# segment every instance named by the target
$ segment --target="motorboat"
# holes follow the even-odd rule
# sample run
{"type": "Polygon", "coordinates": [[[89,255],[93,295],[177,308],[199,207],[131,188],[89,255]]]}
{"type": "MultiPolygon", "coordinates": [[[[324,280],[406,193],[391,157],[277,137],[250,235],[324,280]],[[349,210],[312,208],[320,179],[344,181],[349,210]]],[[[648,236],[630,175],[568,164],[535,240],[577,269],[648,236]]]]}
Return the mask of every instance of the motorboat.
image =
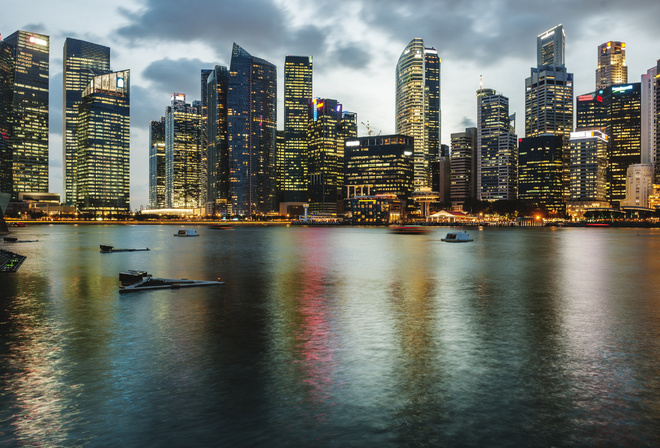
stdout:
{"type": "Polygon", "coordinates": [[[180,237],[195,237],[200,235],[193,229],[181,229],[173,236],[180,237]]]}
{"type": "Polygon", "coordinates": [[[389,228],[392,233],[399,234],[424,234],[429,230],[423,226],[403,225],[405,226],[390,226],[389,228]]]}
{"type": "Polygon", "coordinates": [[[100,252],[103,253],[122,252],[143,251],[147,251],[151,250],[147,247],[148,248],[126,248],[124,249],[114,248],[114,246],[106,245],[100,245],[100,252]]]}
{"type": "Polygon", "coordinates": [[[441,241],[446,242],[454,243],[469,242],[473,241],[466,232],[456,232],[454,233],[449,233],[445,236],[446,237],[441,239],[441,241]]]}
{"type": "Polygon", "coordinates": [[[145,271],[131,270],[118,273],[121,284],[119,292],[122,293],[145,290],[164,289],[175,289],[184,287],[221,285],[225,283],[219,280],[215,281],[210,281],[183,279],[177,279],[155,278],[150,274],[145,271]]]}

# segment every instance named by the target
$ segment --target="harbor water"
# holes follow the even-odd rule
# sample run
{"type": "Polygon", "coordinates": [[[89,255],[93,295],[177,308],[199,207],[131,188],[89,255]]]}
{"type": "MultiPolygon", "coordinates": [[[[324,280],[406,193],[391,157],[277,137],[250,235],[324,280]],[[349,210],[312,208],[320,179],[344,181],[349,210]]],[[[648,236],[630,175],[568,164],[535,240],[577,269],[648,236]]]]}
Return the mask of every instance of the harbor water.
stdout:
{"type": "Polygon", "coordinates": [[[451,228],[437,227],[422,235],[391,234],[387,228],[247,226],[224,230],[192,225],[200,237],[175,239],[176,225],[30,225],[11,234],[30,243],[0,243],[0,247],[28,257],[17,273],[0,273],[0,447],[404,447],[467,446],[479,447],[660,446],[660,229],[559,228],[467,228],[473,243],[449,244],[440,241],[451,228]],[[224,285],[119,294],[118,272],[131,269],[144,270],[157,277],[225,281],[224,285]],[[100,253],[100,244],[150,251],[100,253]]]}

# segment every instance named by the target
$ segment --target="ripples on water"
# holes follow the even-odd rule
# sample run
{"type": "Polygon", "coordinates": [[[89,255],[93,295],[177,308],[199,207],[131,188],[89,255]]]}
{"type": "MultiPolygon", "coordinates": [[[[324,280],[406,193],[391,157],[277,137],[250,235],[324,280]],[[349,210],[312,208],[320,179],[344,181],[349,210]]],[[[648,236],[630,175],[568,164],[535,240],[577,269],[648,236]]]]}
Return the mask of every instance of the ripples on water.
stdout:
{"type": "Polygon", "coordinates": [[[381,228],[240,228],[220,231],[199,227],[200,238],[173,238],[174,226],[32,226],[17,233],[40,242],[10,246],[29,258],[18,273],[0,276],[0,447],[29,446],[80,447],[103,446],[551,446],[660,446],[660,232],[654,230],[606,229],[471,229],[473,244],[443,244],[440,239],[448,229],[437,228],[425,235],[394,235],[381,228]],[[117,273],[126,269],[144,269],[157,276],[226,280],[225,286],[118,295],[117,273]],[[151,252],[99,254],[99,243],[123,247],[151,247],[151,252]]]}

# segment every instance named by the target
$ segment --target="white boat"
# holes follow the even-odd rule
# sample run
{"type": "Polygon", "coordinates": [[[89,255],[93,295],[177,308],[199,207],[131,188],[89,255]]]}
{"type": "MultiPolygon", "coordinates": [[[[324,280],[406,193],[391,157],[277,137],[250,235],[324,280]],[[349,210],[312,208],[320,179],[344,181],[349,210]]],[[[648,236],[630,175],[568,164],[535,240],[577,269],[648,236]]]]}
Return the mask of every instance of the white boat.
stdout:
{"type": "Polygon", "coordinates": [[[448,233],[445,238],[441,239],[441,241],[446,242],[456,243],[465,242],[469,242],[473,241],[466,232],[457,232],[455,233],[448,233]]]}
{"type": "Polygon", "coordinates": [[[193,229],[181,229],[173,236],[182,237],[195,237],[200,235],[193,229]]]}

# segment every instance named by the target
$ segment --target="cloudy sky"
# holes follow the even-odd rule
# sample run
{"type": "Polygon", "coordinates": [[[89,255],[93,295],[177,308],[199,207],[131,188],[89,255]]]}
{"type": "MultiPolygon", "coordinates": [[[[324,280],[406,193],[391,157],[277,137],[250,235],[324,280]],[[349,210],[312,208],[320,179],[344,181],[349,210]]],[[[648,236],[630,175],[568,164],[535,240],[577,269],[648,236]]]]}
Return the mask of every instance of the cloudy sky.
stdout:
{"type": "MultiPolygon", "coordinates": [[[[148,205],[148,122],[162,116],[173,92],[186,93],[188,102],[200,98],[200,70],[217,64],[229,66],[233,41],[252,54],[274,63],[278,69],[278,129],[282,129],[283,68],[285,55],[314,55],[314,96],[336,99],[377,132],[394,133],[394,71],[399,55],[410,40],[420,36],[428,47],[436,47],[442,60],[442,143],[449,144],[450,135],[476,123],[476,92],[482,75],[484,87],[496,89],[511,99],[511,113],[517,112],[518,135],[523,134],[524,110],[524,82],[536,60],[536,36],[561,22],[566,30],[566,66],[575,76],[575,95],[591,92],[594,88],[597,46],[609,40],[626,41],[629,82],[636,82],[660,57],[660,41],[657,37],[657,21],[660,16],[659,0],[556,0],[552,2],[532,0],[209,0],[116,0],[112,2],[90,2],[86,0],[35,0],[5,4],[0,20],[0,32],[4,37],[20,29],[50,35],[50,191],[62,192],[62,48],[68,36],[111,47],[111,69],[131,69],[131,192],[133,209],[148,205]]],[[[366,134],[366,127],[360,126],[359,135],[366,134]]]]}

